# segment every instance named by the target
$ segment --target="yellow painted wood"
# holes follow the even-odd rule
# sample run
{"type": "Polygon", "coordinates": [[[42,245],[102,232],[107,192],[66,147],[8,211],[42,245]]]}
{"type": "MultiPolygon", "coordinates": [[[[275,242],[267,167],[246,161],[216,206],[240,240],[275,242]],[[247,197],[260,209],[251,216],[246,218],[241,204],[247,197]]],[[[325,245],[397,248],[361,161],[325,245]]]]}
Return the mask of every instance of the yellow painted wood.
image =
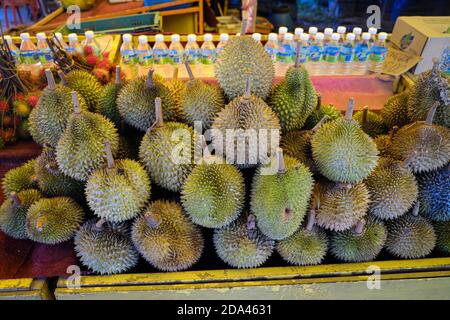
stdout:
{"type": "Polygon", "coordinates": [[[48,282],[43,279],[35,279],[35,280],[27,278],[28,279],[18,279],[0,280],[0,300],[30,299],[35,300],[47,300],[54,299],[54,295],[49,289],[48,282]]]}
{"type": "Polygon", "coordinates": [[[29,31],[34,31],[39,28],[44,26],[61,14],[64,12],[64,8],[60,7],[53,12],[48,15],[31,26],[26,29],[29,31]]]}
{"type": "Polygon", "coordinates": [[[30,290],[32,286],[33,280],[32,278],[23,278],[21,279],[12,279],[0,280],[0,292],[15,290],[30,290]]]}

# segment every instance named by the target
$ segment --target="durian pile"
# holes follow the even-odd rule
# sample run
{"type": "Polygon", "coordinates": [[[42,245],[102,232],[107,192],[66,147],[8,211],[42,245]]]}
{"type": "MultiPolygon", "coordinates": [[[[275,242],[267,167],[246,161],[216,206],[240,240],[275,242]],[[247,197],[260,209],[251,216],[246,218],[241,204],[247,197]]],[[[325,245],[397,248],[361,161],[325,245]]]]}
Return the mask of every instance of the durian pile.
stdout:
{"type": "Polygon", "coordinates": [[[222,52],[216,67],[217,85],[212,85],[195,78],[190,68],[186,66],[190,79],[185,83],[177,79],[177,71],[172,79],[166,80],[149,71],[148,75],[124,83],[117,68],[116,82],[103,86],[89,73],[77,70],[62,76],[59,83],[47,72],[48,85],[30,116],[30,130],[35,141],[43,146],[42,155],[6,173],[2,185],[6,199],[0,209],[0,229],[9,236],[49,244],[55,244],[71,240],[81,263],[94,273],[111,274],[129,271],[137,265],[140,257],[159,271],[176,271],[190,269],[208,252],[215,251],[216,258],[235,268],[261,267],[271,256],[279,256],[290,265],[312,265],[335,260],[346,262],[370,261],[380,257],[413,259],[432,254],[450,255],[450,132],[449,81],[436,68],[421,75],[411,90],[389,98],[380,115],[365,108],[353,114],[354,102],[351,97],[344,116],[333,105],[322,105],[306,70],[297,63],[288,70],[284,79],[273,87],[274,66],[261,45],[248,36],[243,35],[232,39],[222,52]],[[280,148],[265,150],[258,159],[252,159],[248,150],[254,147],[247,139],[243,144],[224,134],[227,129],[281,132],[280,148]],[[243,151],[247,157],[238,163],[234,151],[243,151]],[[225,142],[227,146],[224,153],[216,152],[225,142]]]}

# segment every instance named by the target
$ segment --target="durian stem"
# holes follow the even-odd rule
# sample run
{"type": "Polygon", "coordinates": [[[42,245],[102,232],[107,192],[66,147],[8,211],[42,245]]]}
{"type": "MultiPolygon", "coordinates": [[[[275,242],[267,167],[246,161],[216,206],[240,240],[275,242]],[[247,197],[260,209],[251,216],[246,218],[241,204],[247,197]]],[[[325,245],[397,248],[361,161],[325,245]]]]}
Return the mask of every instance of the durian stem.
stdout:
{"type": "Polygon", "coordinates": [[[179,67],[177,65],[173,70],[172,78],[173,80],[177,80],[178,78],[179,71],[179,67]]]}
{"type": "Polygon", "coordinates": [[[419,201],[417,201],[414,206],[412,211],[412,215],[414,216],[418,216],[420,207],[419,201]]]}
{"type": "Polygon", "coordinates": [[[432,72],[439,72],[439,66],[440,62],[439,58],[435,57],[432,60],[433,65],[432,70],[432,72]]]}
{"type": "Polygon", "coordinates": [[[97,230],[101,230],[103,229],[103,225],[106,223],[106,219],[104,218],[99,219],[96,223],[95,226],[95,227],[97,230]]]}
{"type": "Polygon", "coordinates": [[[190,67],[188,62],[186,61],[184,64],[190,80],[191,80],[191,81],[195,79],[194,75],[193,74],[192,69],[190,67]]]}
{"type": "Polygon", "coordinates": [[[249,99],[251,94],[251,78],[250,74],[247,74],[246,79],[245,89],[244,96],[245,99],[249,99]]]}
{"type": "Polygon", "coordinates": [[[298,41],[297,44],[296,51],[295,68],[298,68],[300,64],[300,54],[302,45],[301,41],[298,41]]]}
{"type": "Polygon", "coordinates": [[[58,73],[57,71],[59,78],[60,76],[61,83],[65,86],[67,86],[67,79],[63,71],[62,70],[58,70],[58,73]]]}
{"type": "Polygon", "coordinates": [[[37,179],[36,175],[32,175],[30,179],[30,180],[33,184],[37,184],[38,183],[38,179],[37,179]]]}
{"type": "Polygon", "coordinates": [[[149,88],[153,88],[154,86],[153,76],[154,70],[152,67],[151,70],[150,68],[148,72],[147,87],[149,88]]]}
{"type": "Polygon", "coordinates": [[[316,110],[319,111],[320,111],[321,107],[321,96],[319,93],[317,96],[317,103],[316,110]]]}
{"type": "Polygon", "coordinates": [[[308,214],[308,217],[306,229],[309,231],[311,231],[316,221],[316,215],[315,210],[311,210],[308,214]]]}
{"type": "Polygon", "coordinates": [[[279,148],[276,155],[277,155],[278,173],[284,173],[286,172],[286,168],[283,154],[283,150],[280,148],[279,148]]]}
{"type": "Polygon", "coordinates": [[[164,123],[162,109],[162,102],[160,97],[156,97],[158,98],[155,98],[155,127],[159,128],[162,127],[163,127],[164,123]]]}
{"type": "Polygon", "coordinates": [[[116,71],[115,84],[118,88],[119,87],[121,86],[121,68],[118,64],[116,67],[116,71]]]}
{"type": "Polygon", "coordinates": [[[81,109],[79,103],[76,91],[72,91],[71,94],[72,100],[74,107],[74,111],[76,114],[80,114],[81,113],[81,109]]]}
{"type": "Polygon", "coordinates": [[[427,114],[426,123],[427,125],[431,125],[433,124],[433,120],[438,106],[439,106],[439,102],[437,100],[430,109],[427,114]]]}
{"type": "Polygon", "coordinates": [[[323,126],[323,124],[329,120],[329,116],[328,115],[324,115],[324,117],[310,130],[313,132],[315,132],[323,126]]]}
{"type": "Polygon", "coordinates": [[[397,127],[399,126],[394,126],[391,131],[389,135],[389,140],[391,143],[394,136],[397,132],[399,128],[397,127]]]}
{"type": "Polygon", "coordinates": [[[362,234],[363,233],[366,222],[365,219],[362,219],[358,221],[355,227],[354,232],[358,235],[362,234]]]}
{"type": "Polygon", "coordinates": [[[55,168],[48,163],[48,164],[45,165],[45,169],[51,174],[53,175],[57,175],[59,172],[58,168],[55,168]]]}
{"type": "Polygon", "coordinates": [[[353,113],[354,107],[354,101],[353,97],[350,97],[348,102],[347,111],[346,109],[345,119],[348,120],[352,120],[353,113]]]}
{"type": "Polygon", "coordinates": [[[366,123],[367,123],[368,113],[369,109],[368,106],[364,106],[363,108],[362,115],[362,120],[361,120],[363,124],[366,123]]]}
{"type": "Polygon", "coordinates": [[[339,188],[343,188],[347,190],[349,190],[353,187],[352,184],[348,183],[337,183],[337,185],[339,188]]]}
{"type": "Polygon", "coordinates": [[[48,89],[51,90],[55,90],[56,88],[55,80],[53,76],[53,74],[50,69],[45,69],[45,74],[47,79],[48,85],[48,89]]]}
{"type": "Polygon", "coordinates": [[[39,215],[36,220],[35,223],[35,228],[38,232],[42,232],[43,231],[45,226],[47,222],[47,220],[44,216],[40,215],[39,215]]]}
{"type": "Polygon", "coordinates": [[[241,36],[244,36],[246,33],[248,20],[246,19],[242,19],[241,30],[241,36]]]}
{"type": "Polygon", "coordinates": [[[249,214],[247,218],[246,227],[247,225],[247,230],[252,230],[256,229],[256,218],[254,214],[249,214]]]}
{"type": "Polygon", "coordinates": [[[107,141],[103,144],[105,144],[105,149],[107,162],[107,166],[110,170],[111,169],[115,167],[114,159],[111,150],[110,142],[108,141],[107,141]]]}
{"type": "Polygon", "coordinates": [[[10,197],[15,207],[19,207],[21,204],[16,192],[11,192],[10,195],[10,197]]]}
{"type": "Polygon", "coordinates": [[[151,213],[147,214],[144,217],[146,221],[148,226],[153,229],[156,228],[158,228],[162,221],[161,217],[158,215],[151,213]]]}

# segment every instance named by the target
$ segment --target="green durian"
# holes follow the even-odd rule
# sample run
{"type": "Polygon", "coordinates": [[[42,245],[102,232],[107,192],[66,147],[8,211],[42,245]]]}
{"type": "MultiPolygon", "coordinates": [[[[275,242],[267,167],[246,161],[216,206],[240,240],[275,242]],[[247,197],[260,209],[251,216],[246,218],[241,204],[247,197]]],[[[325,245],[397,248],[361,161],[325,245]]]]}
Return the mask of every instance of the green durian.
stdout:
{"type": "Polygon", "coordinates": [[[418,173],[430,171],[438,169],[447,164],[450,160],[450,129],[445,127],[433,124],[433,120],[437,105],[436,103],[431,109],[425,122],[420,121],[401,127],[393,137],[390,152],[395,158],[405,161],[405,165],[410,168],[414,173],[418,173]]]}
{"type": "Polygon", "coordinates": [[[358,123],[352,119],[353,99],[350,99],[347,113],[345,118],[326,123],[320,128],[316,132],[313,136],[311,141],[314,160],[321,174],[333,181],[347,183],[358,183],[367,177],[375,167],[378,160],[378,151],[375,143],[367,134],[363,132],[358,123]]]}
{"type": "Polygon", "coordinates": [[[177,112],[177,114],[174,120],[179,121],[183,120],[184,116],[183,115],[182,100],[185,94],[186,90],[186,86],[184,82],[178,79],[178,69],[180,69],[176,66],[173,71],[173,77],[166,83],[168,88],[171,92],[174,101],[175,109],[177,112]]]}
{"type": "MultiPolygon", "coordinates": [[[[75,111],[70,117],[67,127],[56,148],[56,159],[60,170],[66,175],[78,181],[86,181],[90,174],[95,170],[101,167],[106,161],[104,146],[105,141],[109,141],[114,156],[118,148],[119,138],[117,131],[112,122],[101,115],[85,111],[81,111],[78,106],[75,106],[75,111]]],[[[76,102],[76,92],[73,97],[76,102]]]]}
{"type": "Polygon", "coordinates": [[[321,104],[321,96],[317,95],[318,100],[317,105],[310,114],[306,120],[304,125],[303,130],[310,130],[316,126],[321,120],[324,116],[328,116],[329,121],[336,120],[342,116],[340,111],[332,104],[324,105],[321,104]]]}
{"type": "Polygon", "coordinates": [[[318,101],[315,89],[310,79],[307,70],[302,66],[297,64],[289,68],[283,81],[274,87],[268,98],[268,103],[279,119],[282,130],[285,131],[300,130],[304,125],[306,120],[316,106],[318,101]]]}
{"type": "Polygon", "coordinates": [[[410,213],[408,213],[395,220],[386,222],[388,233],[386,244],[387,251],[397,257],[407,259],[414,259],[424,257],[431,253],[435,246],[436,240],[436,236],[432,224],[426,219],[418,215],[419,205],[417,202],[415,206],[410,213]]]}
{"type": "Polygon", "coordinates": [[[339,232],[335,232],[331,235],[330,242],[330,252],[338,259],[345,262],[360,262],[371,261],[375,259],[383,248],[387,238],[387,231],[383,223],[372,218],[368,218],[366,223],[364,220],[360,220],[354,229],[347,230],[339,232]]]}
{"type": "Polygon", "coordinates": [[[33,140],[38,144],[42,146],[42,145],[46,144],[46,140],[42,134],[39,131],[36,126],[36,114],[38,111],[37,105],[30,113],[28,117],[28,130],[33,140]]]}
{"type": "Polygon", "coordinates": [[[390,150],[392,142],[393,137],[397,132],[399,127],[395,126],[394,126],[389,133],[390,134],[385,134],[377,136],[374,140],[375,143],[379,152],[379,156],[381,157],[390,158],[394,159],[394,157],[391,153],[390,150]]]}
{"type": "Polygon", "coordinates": [[[2,180],[2,188],[5,195],[9,195],[12,191],[17,193],[23,190],[28,189],[37,188],[37,183],[34,169],[36,160],[33,159],[20,166],[7,171],[2,180]]]}
{"type": "Polygon", "coordinates": [[[96,112],[101,114],[113,122],[118,130],[121,126],[121,121],[122,121],[117,105],[117,98],[121,89],[123,86],[121,82],[121,75],[120,66],[116,66],[116,76],[115,83],[110,83],[103,87],[100,93],[99,100],[97,107],[96,112]]]}
{"type": "Polygon", "coordinates": [[[147,173],[142,165],[135,161],[126,159],[115,161],[112,156],[109,143],[106,143],[107,167],[98,169],[91,174],[87,181],[85,190],[87,203],[92,211],[99,217],[115,223],[131,219],[139,214],[146,204],[150,196],[151,188],[149,179],[147,173]]]}
{"type": "Polygon", "coordinates": [[[435,222],[434,225],[433,224],[437,239],[436,242],[436,248],[441,252],[448,256],[450,255],[450,221],[441,221],[439,222],[435,222]]]}
{"type": "Polygon", "coordinates": [[[190,68],[188,62],[185,63],[190,79],[186,84],[186,89],[181,102],[184,118],[189,126],[194,126],[194,122],[200,121],[204,129],[209,129],[218,113],[221,110],[225,107],[225,101],[219,88],[215,86],[206,83],[199,79],[195,79],[190,68]]]}
{"type": "Polygon", "coordinates": [[[315,212],[310,212],[306,226],[299,228],[294,234],[287,238],[278,242],[277,245],[277,250],[281,257],[290,264],[303,266],[306,265],[316,265],[321,263],[324,259],[328,250],[328,240],[326,232],[321,228],[314,225],[315,221],[315,212]]]}
{"type": "Polygon", "coordinates": [[[450,78],[446,77],[440,70],[439,65],[439,61],[436,59],[433,63],[433,68],[430,70],[422,73],[412,87],[411,87],[407,106],[409,119],[412,121],[418,121],[425,120],[429,111],[437,101],[438,106],[437,107],[434,123],[441,126],[450,127],[450,99],[449,95],[450,89],[450,78]]]}
{"type": "Polygon", "coordinates": [[[390,128],[393,128],[394,126],[401,127],[411,122],[408,116],[408,102],[409,92],[410,91],[406,90],[389,98],[382,108],[381,113],[381,117],[386,125],[390,128]]]}
{"type": "Polygon", "coordinates": [[[193,222],[202,226],[210,228],[218,228],[226,226],[237,218],[243,208],[245,195],[245,190],[244,179],[239,171],[235,166],[225,163],[222,159],[215,157],[208,157],[195,167],[187,178],[182,188],[181,197],[183,207],[193,222]]]}
{"type": "Polygon", "coordinates": [[[142,140],[139,153],[141,162],[145,165],[150,175],[151,181],[162,187],[175,192],[179,192],[183,184],[189,175],[193,167],[192,159],[193,141],[194,132],[192,128],[184,124],[176,122],[163,122],[161,107],[161,99],[157,98],[155,104],[158,110],[156,114],[158,115],[157,120],[153,128],[149,129],[142,140]]]}
{"type": "MultiPolygon", "coordinates": [[[[36,130],[32,129],[33,137],[35,139],[48,144],[52,146],[56,146],[67,125],[69,117],[72,113],[74,108],[73,102],[71,98],[71,89],[63,85],[56,85],[51,71],[47,69],[45,73],[46,73],[48,83],[48,87],[42,91],[42,93],[36,106],[32,111],[32,115],[30,119],[31,126],[36,130]]],[[[86,105],[84,99],[80,98],[79,102],[81,109],[86,110],[86,105]]]]}
{"type": "Polygon", "coordinates": [[[357,121],[360,125],[362,130],[371,137],[373,138],[379,135],[387,133],[388,129],[381,116],[369,110],[369,109],[366,105],[362,110],[357,112],[353,115],[353,119],[357,121]]]}
{"type": "Polygon", "coordinates": [[[87,71],[81,70],[73,70],[66,75],[64,81],[69,88],[76,91],[79,96],[83,97],[89,110],[93,112],[97,110],[100,96],[102,90],[102,86],[95,76],[87,71]]]}
{"type": "Polygon", "coordinates": [[[343,231],[349,229],[357,223],[362,218],[366,215],[369,205],[369,193],[364,183],[360,183],[355,185],[346,185],[339,183],[324,182],[316,187],[316,197],[318,198],[319,204],[316,213],[317,224],[326,229],[334,231],[343,231]]]}
{"type": "Polygon", "coordinates": [[[410,170],[403,168],[401,162],[388,158],[380,158],[377,166],[365,181],[365,184],[370,194],[370,198],[369,213],[378,218],[384,220],[396,218],[406,213],[412,206],[417,199],[418,191],[418,186],[415,178],[413,174],[410,170]]]}
{"type": "Polygon", "coordinates": [[[203,251],[204,242],[200,228],[192,223],[183,212],[180,203],[159,200],[150,204],[147,210],[139,217],[135,219],[132,229],[132,239],[137,249],[144,258],[152,265],[156,268],[163,271],[178,271],[188,269],[198,261],[203,251]]]}
{"type": "Polygon", "coordinates": [[[213,237],[214,245],[217,255],[230,266],[240,268],[253,268],[261,266],[271,255],[275,246],[275,242],[263,234],[257,227],[255,223],[255,216],[251,214],[245,214],[230,224],[222,228],[216,229],[213,237]]]}
{"type": "Polygon", "coordinates": [[[84,218],[84,213],[82,208],[73,200],[67,197],[56,197],[54,198],[43,198],[32,204],[27,213],[26,226],[26,230],[29,238],[34,241],[47,244],[57,244],[71,239],[82,223],[84,218]]]}
{"type": "Polygon", "coordinates": [[[220,58],[215,64],[215,74],[221,88],[224,90],[225,94],[230,100],[243,95],[245,91],[246,75],[251,73],[252,77],[251,90],[251,94],[264,99],[269,95],[275,74],[273,62],[260,43],[254,41],[251,36],[241,34],[241,36],[230,39],[227,44],[221,52],[220,58]]]}
{"type": "Polygon", "coordinates": [[[83,224],[74,237],[75,250],[82,263],[94,272],[101,274],[114,274],[126,271],[135,266],[138,262],[139,256],[130,238],[130,233],[129,228],[126,223],[113,223],[102,220],[98,222],[94,219],[92,219],[83,224]]]}
{"type": "Polygon", "coordinates": [[[292,235],[299,227],[305,216],[313,186],[313,182],[312,175],[305,165],[302,164],[297,160],[288,156],[283,157],[283,153],[280,149],[277,154],[277,157],[272,159],[272,166],[260,167],[255,174],[252,185],[251,196],[251,212],[254,213],[257,219],[259,229],[268,237],[275,240],[282,240],[292,235]]]}
{"type": "Polygon", "coordinates": [[[158,97],[162,100],[163,116],[165,121],[175,121],[179,115],[180,110],[177,110],[177,106],[172,92],[161,78],[153,74],[154,70],[150,68],[148,76],[140,77],[129,82],[122,88],[117,99],[117,103],[120,114],[126,123],[135,128],[141,131],[147,131],[156,121],[154,100],[158,97]]]}
{"type": "Polygon", "coordinates": [[[9,236],[18,239],[27,239],[28,237],[26,230],[26,220],[27,212],[30,206],[42,197],[41,193],[37,190],[33,189],[27,189],[17,193],[13,191],[10,195],[3,203],[0,207],[0,230],[9,236]]]}

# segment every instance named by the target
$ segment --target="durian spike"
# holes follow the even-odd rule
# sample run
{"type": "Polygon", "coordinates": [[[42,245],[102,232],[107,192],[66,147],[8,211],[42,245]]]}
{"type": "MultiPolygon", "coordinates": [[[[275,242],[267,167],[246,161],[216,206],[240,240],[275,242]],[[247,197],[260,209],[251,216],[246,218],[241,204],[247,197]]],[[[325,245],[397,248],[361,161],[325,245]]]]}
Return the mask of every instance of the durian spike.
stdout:
{"type": "Polygon", "coordinates": [[[179,71],[179,67],[177,65],[175,68],[174,66],[172,77],[173,80],[177,80],[178,78],[179,71]]]}
{"type": "Polygon", "coordinates": [[[298,68],[300,64],[300,54],[302,45],[301,41],[298,41],[297,44],[296,51],[295,68],[298,68]]]}
{"type": "Polygon", "coordinates": [[[412,215],[414,216],[418,216],[419,212],[420,206],[419,202],[417,201],[414,206],[412,210],[412,215]]]}
{"type": "Polygon", "coordinates": [[[252,230],[256,229],[256,218],[254,214],[249,214],[247,218],[246,226],[248,230],[252,230]]]}
{"type": "Polygon", "coordinates": [[[346,112],[345,117],[346,120],[352,120],[353,113],[354,107],[354,101],[353,97],[350,97],[348,103],[346,112]]]}
{"type": "Polygon", "coordinates": [[[354,231],[357,235],[361,235],[363,233],[366,222],[365,219],[362,219],[358,221],[355,227],[354,231]]]}
{"type": "Polygon", "coordinates": [[[283,150],[280,148],[279,147],[276,154],[278,169],[278,173],[284,173],[286,172],[286,168],[283,154],[283,150]]]}
{"type": "Polygon", "coordinates": [[[311,210],[308,214],[306,229],[306,230],[311,231],[314,225],[315,225],[316,219],[316,214],[315,210],[311,210]]]}
{"type": "Polygon", "coordinates": [[[116,67],[115,80],[115,85],[118,87],[120,87],[121,83],[121,68],[118,64],[116,67]]]}
{"type": "Polygon", "coordinates": [[[162,102],[160,97],[156,97],[158,98],[155,98],[155,127],[158,128],[162,127],[164,124],[162,109],[162,102]]]}
{"type": "Polygon", "coordinates": [[[149,69],[148,73],[147,86],[148,88],[152,88],[154,87],[154,83],[153,79],[154,69],[152,68],[150,69],[149,69]]]}
{"type": "Polygon", "coordinates": [[[398,126],[394,126],[391,131],[389,135],[389,140],[391,143],[394,136],[397,132],[399,128],[398,126]]]}
{"type": "Polygon", "coordinates": [[[192,69],[190,67],[188,62],[186,61],[184,64],[190,80],[191,80],[191,81],[195,79],[194,75],[193,74],[192,69]]]}
{"type": "Polygon", "coordinates": [[[35,224],[35,228],[38,232],[42,232],[43,231],[45,226],[47,223],[47,218],[46,220],[45,216],[40,215],[36,220],[35,224]]]}
{"type": "Polygon", "coordinates": [[[158,228],[162,221],[161,217],[158,215],[153,213],[148,213],[150,214],[146,214],[144,217],[146,221],[148,226],[153,229],[156,228],[158,228]]]}
{"type": "Polygon", "coordinates": [[[310,130],[313,132],[315,132],[322,127],[324,123],[325,123],[329,120],[329,116],[328,115],[324,115],[324,117],[310,130]]]}
{"type": "Polygon", "coordinates": [[[45,74],[47,79],[48,85],[48,87],[46,87],[50,90],[55,90],[56,88],[55,80],[53,76],[53,74],[50,69],[45,69],[45,74]]]}
{"type": "Polygon", "coordinates": [[[317,94],[317,103],[316,110],[319,111],[320,111],[321,107],[321,95],[319,94],[317,94]]]}
{"type": "Polygon", "coordinates": [[[106,219],[104,218],[99,219],[96,223],[95,226],[95,227],[97,230],[101,230],[103,229],[103,225],[106,223],[106,219]]]}
{"type": "Polygon", "coordinates": [[[241,36],[245,36],[247,27],[248,19],[242,19],[241,30],[240,36],[241,34],[241,36]]]}
{"type": "Polygon", "coordinates": [[[251,75],[249,74],[247,74],[246,78],[246,82],[244,96],[245,99],[249,99],[251,94],[251,75]]]}
{"type": "Polygon", "coordinates": [[[369,110],[369,107],[368,106],[364,106],[363,108],[362,115],[362,120],[361,120],[363,124],[366,123],[367,123],[367,119],[369,110]]]}
{"type": "Polygon", "coordinates": [[[427,114],[426,123],[427,125],[431,125],[433,124],[433,120],[438,106],[439,106],[440,103],[437,100],[430,109],[427,114]]]}
{"type": "Polygon", "coordinates": [[[45,165],[45,168],[50,174],[55,175],[59,174],[59,169],[52,166],[49,163],[45,165]]]}
{"type": "Polygon", "coordinates": [[[76,91],[72,91],[71,94],[72,100],[74,107],[74,111],[76,114],[80,114],[81,113],[81,109],[79,103],[76,91]]]}
{"type": "Polygon", "coordinates": [[[10,195],[10,197],[15,207],[19,207],[21,204],[16,192],[11,192],[10,195]]]}
{"type": "Polygon", "coordinates": [[[107,162],[107,167],[110,169],[115,167],[114,159],[112,154],[111,149],[110,143],[111,142],[107,141],[103,144],[105,144],[105,150],[107,162]]]}
{"type": "Polygon", "coordinates": [[[59,78],[60,76],[61,83],[65,86],[67,86],[67,79],[63,71],[62,70],[58,70],[58,73],[57,71],[59,78]]]}

